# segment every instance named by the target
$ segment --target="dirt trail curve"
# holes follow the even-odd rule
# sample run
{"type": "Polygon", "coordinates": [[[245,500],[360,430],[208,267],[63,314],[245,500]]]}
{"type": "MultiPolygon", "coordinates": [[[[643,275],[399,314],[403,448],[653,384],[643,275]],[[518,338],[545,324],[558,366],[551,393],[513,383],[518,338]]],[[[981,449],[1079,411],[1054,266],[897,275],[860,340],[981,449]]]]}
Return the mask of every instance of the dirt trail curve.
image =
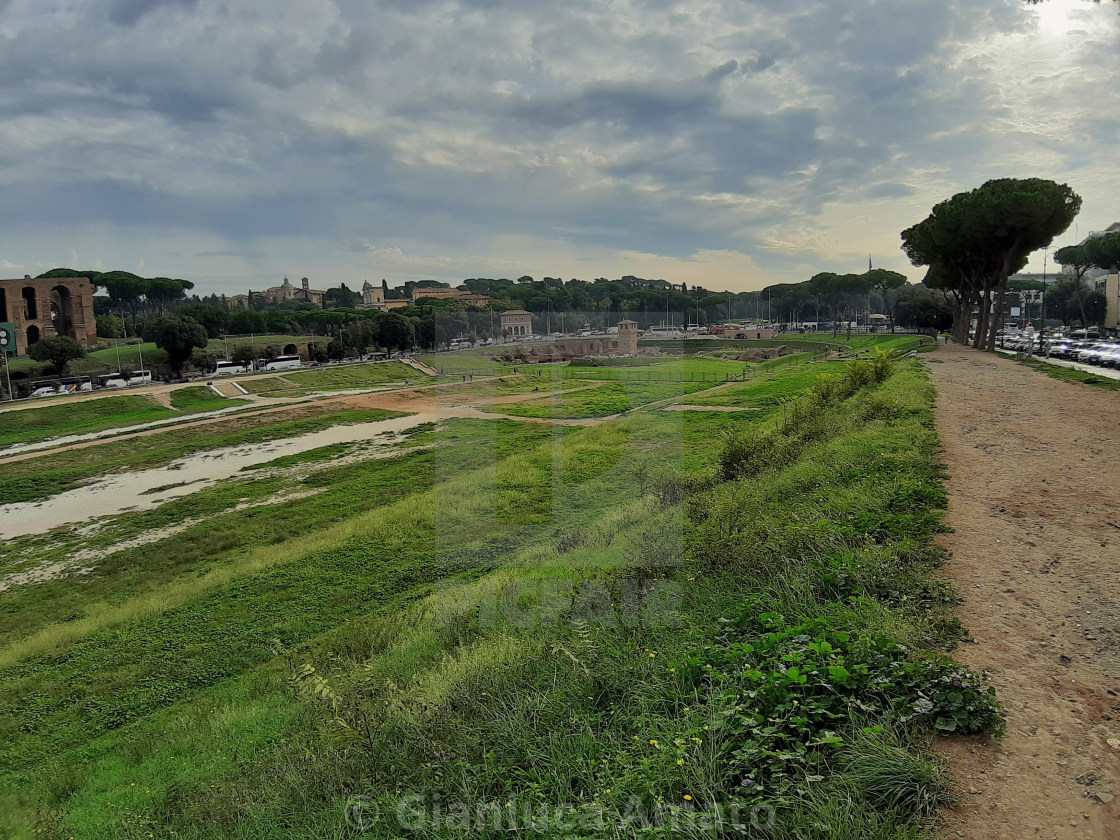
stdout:
{"type": "Polygon", "coordinates": [[[1055,838],[1062,840],[1117,840],[1120,836],[1120,587],[1120,469],[1120,394],[1051,379],[1005,358],[952,346],[928,359],[939,392],[937,418],[950,471],[948,524],[955,530],[942,541],[954,554],[946,569],[966,599],[959,614],[978,644],[963,646],[955,655],[977,669],[989,671],[1008,713],[1008,735],[1000,744],[964,738],[944,742],[963,794],[959,808],[949,812],[943,836],[981,840],[1055,838]]]}

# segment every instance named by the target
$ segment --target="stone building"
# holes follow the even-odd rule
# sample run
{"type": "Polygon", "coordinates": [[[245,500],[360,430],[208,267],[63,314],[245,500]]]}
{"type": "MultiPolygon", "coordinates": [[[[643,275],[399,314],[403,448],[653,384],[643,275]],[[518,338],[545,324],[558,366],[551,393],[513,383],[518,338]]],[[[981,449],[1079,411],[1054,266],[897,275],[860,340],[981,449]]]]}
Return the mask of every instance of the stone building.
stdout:
{"type": "Polygon", "coordinates": [[[415,302],[422,298],[443,299],[450,299],[476,306],[483,306],[491,301],[489,296],[455,288],[431,287],[422,288],[413,287],[411,291],[411,300],[415,302]]]}
{"type": "Polygon", "coordinates": [[[532,324],[532,314],[524,310],[508,310],[500,314],[501,329],[503,335],[518,336],[528,336],[533,333],[532,324]]]}
{"type": "Polygon", "coordinates": [[[709,334],[725,338],[756,340],[769,340],[775,338],[775,332],[772,328],[749,325],[717,325],[709,328],[709,334]]]}
{"type": "Polygon", "coordinates": [[[93,307],[93,286],[89,278],[79,277],[34,279],[26,275],[22,280],[0,280],[0,322],[11,322],[15,327],[17,355],[25,355],[29,346],[45,338],[60,336],[72,337],[86,347],[97,345],[96,324],[93,307]]]}
{"type": "Polygon", "coordinates": [[[410,293],[399,287],[390,291],[385,285],[379,286],[372,285],[367,281],[362,288],[362,303],[358,305],[359,309],[373,309],[383,311],[414,305],[422,298],[457,300],[470,306],[483,306],[490,302],[490,297],[460,289],[441,287],[411,287],[410,293]]]}
{"type": "Polygon", "coordinates": [[[275,304],[291,301],[311,304],[323,308],[326,291],[311,289],[309,285],[309,279],[305,277],[301,279],[301,285],[297,287],[285,276],[281,285],[256,292],[249,290],[247,294],[240,294],[228,296],[223,296],[228,309],[251,309],[262,303],[275,304]]]}
{"type": "Polygon", "coordinates": [[[302,278],[300,287],[294,286],[286,276],[279,287],[272,287],[259,294],[270,303],[282,303],[287,301],[306,302],[322,307],[325,294],[325,290],[314,290],[309,288],[309,278],[302,278]]]}
{"type": "Polygon", "coordinates": [[[586,356],[632,356],[638,354],[638,326],[636,321],[624,320],[619,323],[617,334],[560,338],[546,343],[529,345],[519,348],[517,356],[529,361],[561,361],[586,356]]]}
{"type": "Polygon", "coordinates": [[[395,298],[390,296],[385,285],[375,286],[366,281],[362,289],[362,303],[357,305],[357,309],[385,311],[409,306],[411,301],[404,298],[395,298]]]}

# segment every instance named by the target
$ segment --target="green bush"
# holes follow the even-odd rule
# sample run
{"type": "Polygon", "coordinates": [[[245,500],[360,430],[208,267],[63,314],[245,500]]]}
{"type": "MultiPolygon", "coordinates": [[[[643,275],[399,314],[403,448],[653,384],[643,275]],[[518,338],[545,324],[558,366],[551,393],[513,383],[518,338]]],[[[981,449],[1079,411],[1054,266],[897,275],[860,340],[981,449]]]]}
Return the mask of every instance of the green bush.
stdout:
{"type": "Polygon", "coordinates": [[[845,743],[843,733],[862,717],[871,716],[957,734],[1002,734],[1004,722],[992,688],[984,686],[970,670],[941,655],[916,656],[903,645],[877,634],[840,631],[835,618],[817,618],[790,625],[779,613],[763,611],[761,601],[754,599],[729,621],[720,640],[693,656],[672,664],[685,681],[719,692],[721,711],[715,729],[730,746],[728,758],[742,775],[741,787],[749,794],[763,799],[786,793],[816,771],[830,752],[845,743]]]}

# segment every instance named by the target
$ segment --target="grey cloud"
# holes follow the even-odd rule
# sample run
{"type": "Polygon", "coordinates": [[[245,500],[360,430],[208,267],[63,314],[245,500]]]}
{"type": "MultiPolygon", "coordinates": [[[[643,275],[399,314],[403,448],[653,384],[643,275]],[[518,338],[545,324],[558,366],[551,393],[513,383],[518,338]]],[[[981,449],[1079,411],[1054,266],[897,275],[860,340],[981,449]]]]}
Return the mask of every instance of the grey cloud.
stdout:
{"type": "Polygon", "coordinates": [[[718,82],[737,68],[737,62],[731,61],[714,69],[703,79],[683,81],[665,80],[623,83],[596,83],[579,92],[570,94],[526,96],[510,108],[511,115],[538,127],[558,128],[589,122],[619,122],[634,130],[678,124],[712,116],[718,110],[718,82]]]}
{"type": "Polygon", "coordinates": [[[118,26],[130,27],[134,25],[144,16],[162,7],[175,6],[192,10],[198,6],[198,0],[112,0],[109,6],[109,19],[118,26]]]}
{"type": "MultiPolygon", "coordinates": [[[[708,3],[703,16],[672,0],[463,0],[448,4],[417,0],[268,2],[264,0],[87,0],[85,25],[35,21],[0,48],[0,99],[9,125],[23,117],[33,126],[0,153],[9,204],[0,218],[24,231],[87,223],[158,237],[175,227],[226,238],[231,247],[197,252],[212,263],[269,235],[313,239],[327,251],[351,240],[410,241],[416,250],[463,249],[498,233],[682,256],[700,247],[750,250],[760,227],[797,214],[810,220],[827,201],[907,198],[915,170],[938,170],[966,185],[978,181],[1014,123],[998,80],[985,60],[961,61],[955,44],[1024,26],[1017,2],[900,0],[893,5],[827,0],[708,3]],[[752,198],[750,213],[696,201],[711,193],[752,198]]],[[[1062,82],[1066,98],[1091,95],[1100,104],[1095,115],[1084,105],[1071,131],[1069,166],[1091,166],[1115,153],[1118,135],[1107,71],[1062,82]]],[[[1078,49],[1102,69],[1115,53],[1116,40],[1103,37],[1078,49]]],[[[1055,81],[1040,75],[1035,106],[1044,119],[1052,119],[1061,102],[1045,100],[1055,81]]],[[[6,32],[23,6],[5,11],[6,32]]]]}
{"type": "Polygon", "coordinates": [[[866,191],[867,198],[894,198],[905,197],[914,194],[915,190],[911,187],[907,185],[898,183],[885,182],[871,186],[866,191]]]}

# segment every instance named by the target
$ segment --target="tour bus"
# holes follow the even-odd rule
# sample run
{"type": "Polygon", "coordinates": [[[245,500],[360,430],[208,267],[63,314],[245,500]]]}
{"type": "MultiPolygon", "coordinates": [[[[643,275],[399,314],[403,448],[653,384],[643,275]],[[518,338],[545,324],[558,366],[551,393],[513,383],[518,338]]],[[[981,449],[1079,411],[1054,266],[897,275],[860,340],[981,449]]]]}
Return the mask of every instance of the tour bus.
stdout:
{"type": "Polygon", "coordinates": [[[252,363],[237,363],[223,360],[217,362],[213,375],[215,376],[230,375],[237,375],[246,374],[252,371],[252,363]]]}
{"type": "Polygon", "coordinates": [[[141,370],[134,372],[127,378],[119,372],[98,376],[97,385],[98,389],[109,389],[133,387],[152,383],[152,375],[150,370],[141,370]]]}
{"type": "Polygon", "coordinates": [[[272,371],[298,368],[302,367],[302,362],[299,355],[283,355],[269,361],[261,361],[259,369],[266,371],[272,371]]]}
{"type": "Polygon", "coordinates": [[[35,398],[62,395],[93,390],[92,380],[90,376],[78,376],[52,380],[40,380],[32,382],[30,397],[35,398]]]}

